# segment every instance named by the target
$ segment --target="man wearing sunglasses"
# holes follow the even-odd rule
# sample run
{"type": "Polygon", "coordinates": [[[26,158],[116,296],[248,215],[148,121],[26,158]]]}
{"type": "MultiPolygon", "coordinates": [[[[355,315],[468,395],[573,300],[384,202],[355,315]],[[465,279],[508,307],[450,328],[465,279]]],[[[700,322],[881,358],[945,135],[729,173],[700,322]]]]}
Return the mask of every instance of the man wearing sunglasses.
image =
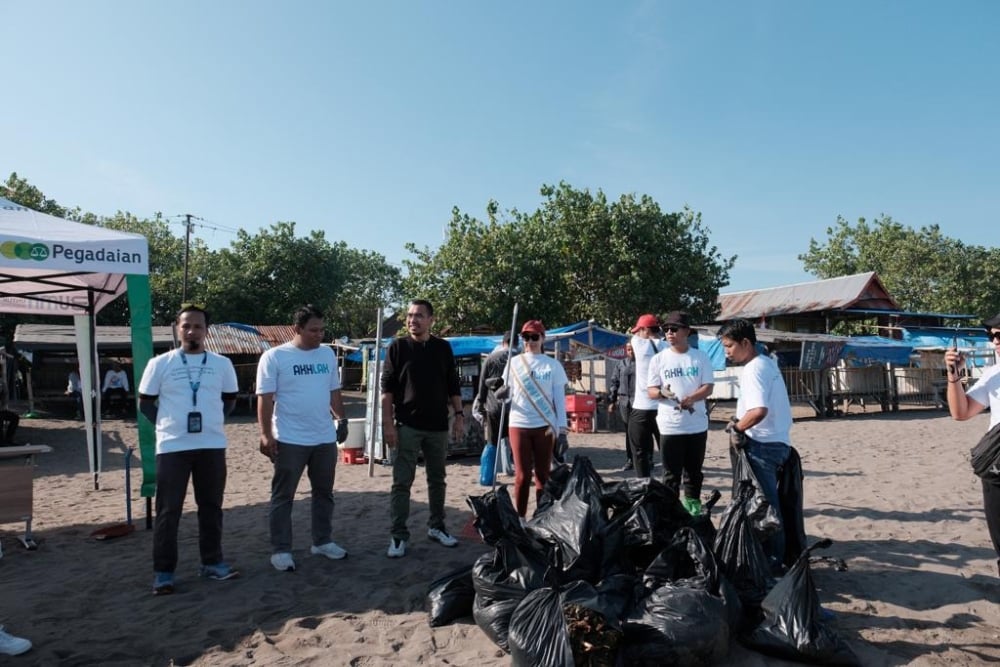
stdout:
{"type": "Polygon", "coordinates": [[[652,314],[642,314],[632,329],[631,343],[635,359],[635,390],[633,398],[633,404],[628,423],[628,437],[633,448],[633,462],[637,478],[649,477],[653,466],[653,449],[659,445],[659,433],[656,421],[658,401],[648,396],[648,372],[650,360],[664,347],[659,319],[652,314]]]}
{"type": "Polygon", "coordinates": [[[664,326],[668,345],[653,357],[649,365],[648,380],[648,396],[659,403],[657,417],[664,474],[664,482],[674,495],[678,497],[683,476],[684,496],[681,503],[694,517],[701,514],[700,495],[704,476],[702,470],[705,455],[709,422],[705,401],[713,390],[713,369],[709,357],[701,350],[691,347],[688,341],[690,330],[690,316],[687,312],[674,311],[667,316],[664,326]]]}
{"type": "MultiPolygon", "coordinates": [[[[954,347],[946,351],[945,356],[948,377],[947,392],[949,411],[953,419],[960,421],[968,420],[990,407],[989,431],[1000,423],[1000,362],[987,367],[982,376],[966,391],[963,387],[961,371],[965,368],[965,356],[954,347]]],[[[1000,486],[994,481],[983,478],[981,482],[984,501],[984,511],[991,540],[998,557],[998,574],[1000,574],[1000,486]]],[[[1000,360],[1000,312],[983,323],[998,360],[1000,360]]]]}
{"type": "Polygon", "coordinates": [[[457,440],[463,436],[465,426],[460,384],[451,347],[447,341],[430,333],[434,322],[433,307],[428,300],[416,299],[409,304],[406,316],[407,336],[394,339],[386,351],[381,380],[381,397],[384,443],[394,451],[390,505],[391,537],[386,556],[394,558],[404,557],[410,535],[407,525],[410,509],[410,492],[415,479],[418,455],[423,455],[428,488],[428,538],[446,547],[455,547],[459,541],[447,532],[445,525],[446,467],[449,430],[449,410],[451,414],[451,434],[457,440]]]}

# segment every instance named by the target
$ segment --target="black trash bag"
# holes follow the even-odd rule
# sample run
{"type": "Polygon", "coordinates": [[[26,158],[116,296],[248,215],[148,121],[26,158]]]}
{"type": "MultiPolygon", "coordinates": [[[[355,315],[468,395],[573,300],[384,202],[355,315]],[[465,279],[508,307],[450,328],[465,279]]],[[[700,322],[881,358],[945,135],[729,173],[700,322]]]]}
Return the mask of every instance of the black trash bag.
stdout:
{"type": "Polygon", "coordinates": [[[491,545],[496,545],[501,538],[520,540],[526,539],[525,533],[520,523],[520,518],[513,504],[506,486],[501,486],[496,489],[479,496],[468,496],[466,500],[475,517],[474,525],[485,543],[491,545]]]}
{"type": "Polygon", "coordinates": [[[553,504],[555,500],[561,497],[566,486],[569,482],[572,472],[572,466],[559,466],[550,471],[550,476],[543,487],[542,495],[537,499],[535,513],[536,515],[544,511],[553,504]]]}
{"type": "Polygon", "coordinates": [[[604,515],[601,503],[602,482],[587,457],[577,455],[572,466],[570,476],[559,497],[553,497],[552,503],[543,509],[536,512],[531,521],[529,531],[532,537],[554,547],[556,557],[552,563],[561,573],[561,582],[581,579],[597,583],[603,575],[604,549],[603,543],[608,521],[604,515]]]}
{"type": "Polygon", "coordinates": [[[726,509],[721,520],[714,548],[714,552],[722,574],[732,583],[743,606],[744,616],[754,627],[759,619],[760,606],[764,598],[774,585],[770,564],[762,545],[751,526],[751,521],[746,509],[754,494],[754,490],[748,485],[742,485],[738,495],[726,509]]]}
{"type": "Polygon", "coordinates": [[[473,617],[477,624],[491,640],[504,650],[509,652],[507,635],[510,617],[517,605],[530,591],[540,588],[544,585],[547,567],[547,554],[543,551],[533,549],[525,545],[518,545],[505,538],[500,538],[493,553],[480,556],[472,567],[472,579],[476,594],[473,606],[473,617]]]}
{"type": "Polygon", "coordinates": [[[785,547],[783,561],[784,565],[791,568],[808,545],[804,525],[803,500],[803,473],[800,455],[795,448],[791,446],[789,457],[778,472],[778,492],[781,516],[785,538],[785,547]]]}
{"type": "Polygon", "coordinates": [[[647,568],[642,578],[643,586],[647,589],[653,589],[668,583],[704,589],[721,600],[726,611],[726,620],[732,631],[743,626],[742,603],[734,586],[723,576],[718,562],[714,554],[692,527],[679,529],[671,542],[647,568]]]}
{"type": "Polygon", "coordinates": [[[508,640],[513,666],[534,667],[538,665],[549,667],[574,667],[574,660],[562,607],[561,593],[556,589],[547,587],[533,591],[520,601],[510,619],[508,640]]]}
{"type": "Polygon", "coordinates": [[[690,526],[709,549],[713,549],[717,533],[717,530],[711,518],[711,514],[716,504],[721,498],[721,494],[718,490],[714,490],[709,499],[702,506],[702,513],[691,518],[690,526]]]}
{"type": "Polygon", "coordinates": [[[426,599],[426,606],[429,614],[431,627],[438,627],[447,625],[460,618],[472,615],[475,592],[472,579],[472,566],[468,566],[445,575],[431,584],[426,599]]]}
{"type": "Polygon", "coordinates": [[[510,652],[508,640],[510,619],[515,609],[523,598],[499,600],[489,599],[477,593],[473,605],[473,618],[478,626],[490,640],[508,654],[510,652]]]}
{"type": "Polygon", "coordinates": [[[828,625],[823,622],[818,596],[809,566],[809,555],[813,549],[829,547],[832,542],[825,538],[803,552],[791,569],[775,586],[763,601],[762,607],[764,618],[754,630],[740,639],[748,647],[767,655],[795,661],[826,665],[859,666],[860,661],[843,639],[828,625]]]}
{"type": "Polygon", "coordinates": [[[671,540],[676,530],[692,524],[693,519],[674,494],[660,481],[650,478],[641,478],[605,485],[601,503],[610,514],[610,530],[620,529],[622,533],[623,548],[617,559],[620,564],[626,564],[635,571],[643,571],[671,540]]]}
{"type": "MultiPolygon", "coordinates": [[[[617,663],[618,651],[622,640],[621,619],[623,611],[622,582],[612,581],[610,588],[603,590],[583,581],[576,581],[561,590],[549,587],[530,592],[518,605],[511,618],[509,630],[509,643],[513,665],[584,665],[592,667],[614,667],[617,663]]],[[[634,579],[626,583],[634,584],[634,579]]]]}
{"type": "Polygon", "coordinates": [[[636,597],[638,601],[626,619],[623,652],[625,663],[631,665],[702,665],[716,663],[728,654],[730,631],[725,604],[719,593],[719,574],[714,558],[691,528],[682,528],[667,548],[648,567],[636,597]]]}
{"type": "Polygon", "coordinates": [[[987,432],[970,452],[970,460],[974,473],[986,482],[1000,483],[1000,423],[987,432]]]}
{"type": "Polygon", "coordinates": [[[748,485],[753,488],[753,493],[747,505],[745,510],[750,518],[753,528],[762,540],[781,528],[781,518],[778,513],[781,508],[774,508],[766,497],[749,461],[748,456],[743,449],[736,451],[730,448],[730,457],[732,465],[733,477],[732,497],[736,498],[740,491],[740,487],[748,485]]]}

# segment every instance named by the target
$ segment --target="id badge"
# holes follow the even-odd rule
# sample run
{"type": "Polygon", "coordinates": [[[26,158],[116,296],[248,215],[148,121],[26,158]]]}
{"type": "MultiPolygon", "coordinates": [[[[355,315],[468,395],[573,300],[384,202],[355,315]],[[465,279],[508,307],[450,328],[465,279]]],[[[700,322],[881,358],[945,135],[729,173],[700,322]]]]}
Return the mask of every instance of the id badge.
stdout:
{"type": "Polygon", "coordinates": [[[187,433],[200,433],[202,430],[202,416],[200,412],[188,412],[187,427],[187,433]]]}

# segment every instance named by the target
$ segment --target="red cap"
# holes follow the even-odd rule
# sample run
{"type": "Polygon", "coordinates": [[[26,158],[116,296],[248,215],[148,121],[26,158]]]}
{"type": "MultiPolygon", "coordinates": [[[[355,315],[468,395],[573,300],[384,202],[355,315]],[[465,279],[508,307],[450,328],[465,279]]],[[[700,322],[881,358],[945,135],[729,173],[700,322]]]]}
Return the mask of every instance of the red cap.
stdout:
{"type": "Polygon", "coordinates": [[[643,314],[638,319],[635,325],[631,330],[633,333],[643,328],[654,327],[660,327],[660,320],[654,314],[643,314]]]}
{"type": "Polygon", "coordinates": [[[525,322],[521,329],[521,333],[534,333],[544,335],[545,333],[545,329],[543,323],[539,320],[530,320],[525,322]]]}

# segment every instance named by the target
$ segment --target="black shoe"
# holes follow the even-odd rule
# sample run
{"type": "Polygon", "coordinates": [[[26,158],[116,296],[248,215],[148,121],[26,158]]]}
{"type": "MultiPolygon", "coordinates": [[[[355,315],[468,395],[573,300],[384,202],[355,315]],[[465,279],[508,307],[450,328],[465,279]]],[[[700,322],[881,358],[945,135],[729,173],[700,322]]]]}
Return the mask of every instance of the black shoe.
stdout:
{"type": "Polygon", "coordinates": [[[621,469],[623,471],[630,471],[634,469],[634,465],[632,460],[627,460],[626,462],[621,469]]]}

